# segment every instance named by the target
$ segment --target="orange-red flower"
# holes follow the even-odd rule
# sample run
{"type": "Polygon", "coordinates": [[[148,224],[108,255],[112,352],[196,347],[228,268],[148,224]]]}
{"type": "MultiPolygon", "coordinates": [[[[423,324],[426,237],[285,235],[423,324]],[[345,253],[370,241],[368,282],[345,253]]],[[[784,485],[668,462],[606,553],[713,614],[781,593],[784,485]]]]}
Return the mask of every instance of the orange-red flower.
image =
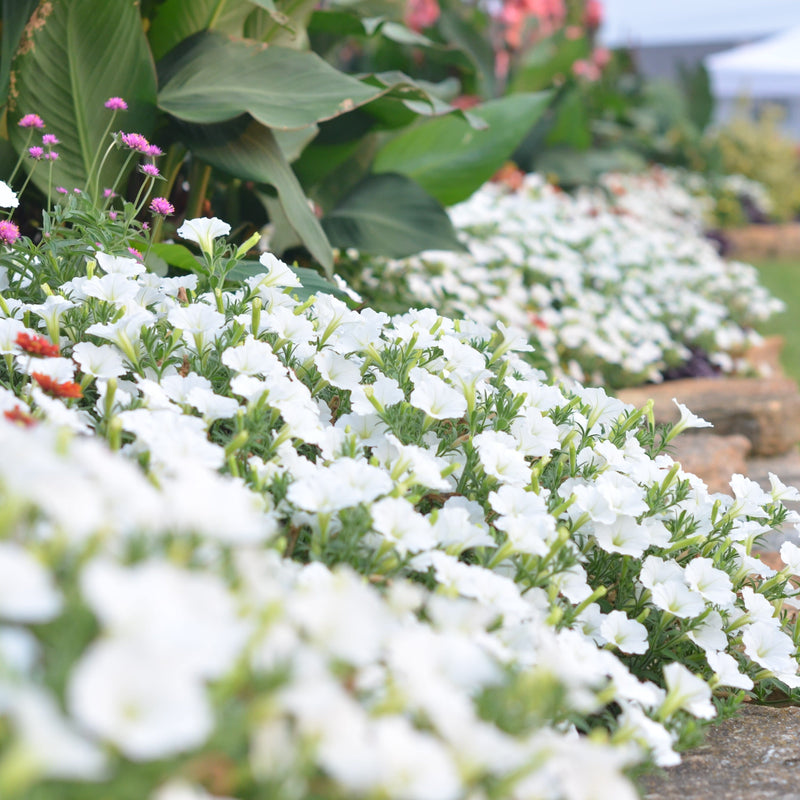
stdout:
{"type": "Polygon", "coordinates": [[[33,416],[22,410],[21,406],[17,405],[13,409],[3,411],[5,418],[11,421],[26,427],[31,427],[37,424],[37,420],[33,416]]]}
{"type": "Polygon", "coordinates": [[[71,381],[59,382],[45,374],[34,372],[32,376],[40,386],[45,393],[54,397],[67,398],[79,398],[83,397],[80,385],[71,381]]]}
{"type": "Polygon", "coordinates": [[[60,355],[59,347],[43,337],[36,334],[32,335],[21,331],[16,338],[16,344],[24,351],[32,355],[47,357],[56,357],[60,355]]]}

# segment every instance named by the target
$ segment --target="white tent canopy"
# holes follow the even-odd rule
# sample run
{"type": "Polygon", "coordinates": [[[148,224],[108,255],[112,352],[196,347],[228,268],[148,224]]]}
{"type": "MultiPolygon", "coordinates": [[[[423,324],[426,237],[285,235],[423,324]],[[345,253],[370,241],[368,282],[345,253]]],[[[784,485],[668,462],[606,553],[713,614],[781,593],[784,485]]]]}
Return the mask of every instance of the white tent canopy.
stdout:
{"type": "Polygon", "coordinates": [[[796,27],[752,44],[744,45],[709,56],[705,61],[711,78],[713,94],[719,98],[734,98],[744,96],[754,99],[774,99],[790,97],[800,98],[800,27],[796,27]]]}
{"type": "Polygon", "coordinates": [[[795,26],[800,26],[800,0],[668,0],[603,0],[605,19],[600,34],[602,42],[609,47],[631,46],[640,47],[706,42],[726,42],[749,41],[795,26]]]}

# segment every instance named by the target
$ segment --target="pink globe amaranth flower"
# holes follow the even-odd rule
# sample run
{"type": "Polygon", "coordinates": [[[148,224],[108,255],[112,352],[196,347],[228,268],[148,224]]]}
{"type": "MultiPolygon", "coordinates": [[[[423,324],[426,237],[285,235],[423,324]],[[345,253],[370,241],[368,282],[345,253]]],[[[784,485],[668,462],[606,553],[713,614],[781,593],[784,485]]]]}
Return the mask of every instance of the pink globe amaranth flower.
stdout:
{"type": "Polygon", "coordinates": [[[141,252],[136,249],[132,247],[128,247],[127,249],[130,254],[139,261],[143,261],[143,256],[141,252]]]}
{"type": "Polygon", "coordinates": [[[149,142],[143,135],[133,132],[135,133],[121,133],[121,141],[128,147],[139,152],[145,153],[150,146],[149,142]]]}
{"type": "Polygon", "coordinates": [[[108,212],[109,220],[113,221],[117,220],[118,212],[113,210],[108,212]]]}
{"type": "Polygon", "coordinates": [[[64,187],[59,186],[55,188],[55,191],[60,194],[64,194],[64,195],[68,194],[68,190],[64,187]]]}
{"type": "Polygon", "coordinates": [[[45,127],[45,123],[39,115],[35,114],[27,114],[22,117],[18,123],[18,126],[24,128],[35,128],[40,129],[45,127]]]}
{"type": "Polygon", "coordinates": [[[159,169],[153,164],[143,164],[140,168],[143,173],[151,177],[159,177],[160,173],[159,169]]]}
{"type": "Polygon", "coordinates": [[[163,155],[163,150],[156,145],[150,144],[143,152],[147,155],[153,157],[158,157],[163,155]]]}
{"type": "Polygon", "coordinates": [[[59,153],[55,151],[51,151],[44,155],[45,159],[53,161],[58,159],[59,157],[59,153]]]}
{"type": "Polygon", "coordinates": [[[17,241],[21,235],[17,225],[7,220],[0,220],[0,242],[10,245],[17,241]]]}
{"type": "Polygon", "coordinates": [[[42,137],[42,143],[47,146],[53,146],[59,144],[60,140],[53,134],[44,134],[42,137]]]}
{"type": "Polygon", "coordinates": [[[166,198],[160,197],[155,197],[151,202],[149,206],[150,211],[154,214],[162,216],[168,216],[174,214],[175,210],[173,206],[166,198]]]}
{"type": "Polygon", "coordinates": [[[103,105],[108,109],[117,111],[118,110],[127,110],[128,106],[126,102],[123,98],[115,96],[108,99],[103,105]]]}
{"type": "Polygon", "coordinates": [[[39,146],[33,146],[28,149],[28,153],[30,157],[36,160],[40,160],[44,154],[44,149],[39,146]]]}
{"type": "Polygon", "coordinates": [[[110,188],[105,188],[103,191],[103,197],[106,199],[112,198],[117,196],[115,192],[110,188]]]}

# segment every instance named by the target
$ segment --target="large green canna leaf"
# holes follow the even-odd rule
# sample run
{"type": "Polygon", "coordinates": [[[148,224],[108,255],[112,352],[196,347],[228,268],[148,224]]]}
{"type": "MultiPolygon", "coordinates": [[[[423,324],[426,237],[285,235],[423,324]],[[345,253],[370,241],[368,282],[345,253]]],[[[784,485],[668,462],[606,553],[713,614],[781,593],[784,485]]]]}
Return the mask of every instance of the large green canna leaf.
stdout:
{"type": "Polygon", "coordinates": [[[332,271],[333,259],[331,247],[319,222],[311,209],[300,185],[271,130],[255,121],[242,119],[235,122],[216,126],[186,126],[183,139],[197,157],[233,176],[274,186],[286,217],[308,250],[330,275],[332,271]]]}
{"type": "Polygon", "coordinates": [[[448,216],[439,203],[408,178],[398,174],[367,175],[343,200],[339,205],[323,218],[322,224],[332,244],[342,249],[352,247],[363,252],[397,258],[411,255],[426,250],[465,250],[456,235],[448,216]]]}
{"type": "Polygon", "coordinates": [[[591,119],[580,89],[576,86],[568,90],[563,94],[555,108],[554,121],[546,137],[545,142],[548,147],[569,147],[579,150],[587,150],[592,145],[591,119]]]}
{"type": "Polygon", "coordinates": [[[154,58],[158,60],[185,39],[201,31],[212,30],[237,35],[241,34],[245,19],[255,9],[250,0],[167,0],[158,8],[148,32],[148,37],[154,58]]]}
{"type": "Polygon", "coordinates": [[[4,99],[8,92],[11,63],[24,31],[25,27],[37,5],[39,0],[2,0],[2,34],[0,40],[0,94],[4,99]]]}
{"type": "Polygon", "coordinates": [[[265,126],[282,129],[300,128],[336,116],[372,100],[384,92],[383,88],[373,87],[336,70],[314,54],[244,41],[234,41],[213,33],[196,35],[180,48],[181,52],[159,67],[164,83],[158,97],[159,107],[182,121],[205,124],[223,122],[247,112],[265,126]]]}
{"type": "Polygon", "coordinates": [[[512,93],[521,92],[536,92],[553,85],[554,81],[558,83],[558,76],[569,75],[575,60],[589,58],[591,51],[591,46],[587,36],[574,39],[568,38],[563,30],[554,35],[541,40],[528,50],[523,61],[515,71],[509,88],[512,93]]]}
{"type": "Polygon", "coordinates": [[[452,116],[427,120],[393,138],[378,153],[372,168],[375,173],[400,173],[413,179],[442,204],[449,205],[466,199],[498,170],[511,155],[525,135],[546,110],[551,97],[549,93],[519,94],[488,102],[470,111],[488,124],[488,129],[477,131],[464,121],[452,116]]]}
{"type": "Polygon", "coordinates": [[[255,9],[248,18],[245,28],[246,37],[262,42],[294,49],[307,49],[308,41],[307,30],[308,22],[318,0],[279,0],[270,8],[261,3],[262,8],[255,9]]]}
{"type": "MultiPolygon", "coordinates": [[[[102,138],[112,114],[103,104],[111,96],[122,96],[128,103],[130,109],[117,118],[117,127],[148,135],[154,125],[156,88],[155,70],[143,31],[136,0],[49,0],[39,5],[39,23],[24,42],[12,66],[17,94],[12,99],[9,116],[10,139],[18,152],[26,146],[28,131],[18,128],[17,123],[23,114],[38,113],[45,120],[47,132],[56,134],[61,142],[57,149],[60,155],[53,168],[53,186],[83,187],[96,153],[109,143],[102,138]]],[[[120,171],[127,154],[115,150],[108,160],[99,184],[101,188],[110,184],[120,171]]],[[[41,164],[33,179],[43,190],[47,185],[48,169],[41,164]]]]}

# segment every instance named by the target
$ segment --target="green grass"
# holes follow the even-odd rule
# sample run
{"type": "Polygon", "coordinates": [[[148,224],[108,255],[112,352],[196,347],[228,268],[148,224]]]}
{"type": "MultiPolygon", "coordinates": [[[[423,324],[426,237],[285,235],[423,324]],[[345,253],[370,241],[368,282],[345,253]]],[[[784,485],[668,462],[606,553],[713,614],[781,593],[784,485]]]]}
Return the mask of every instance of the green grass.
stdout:
{"type": "Polygon", "coordinates": [[[766,261],[754,264],[760,273],[761,283],[786,304],[786,310],[758,328],[762,335],[780,335],[784,337],[785,342],[781,357],[781,362],[786,374],[800,383],[800,260],[796,261],[766,261]]]}

